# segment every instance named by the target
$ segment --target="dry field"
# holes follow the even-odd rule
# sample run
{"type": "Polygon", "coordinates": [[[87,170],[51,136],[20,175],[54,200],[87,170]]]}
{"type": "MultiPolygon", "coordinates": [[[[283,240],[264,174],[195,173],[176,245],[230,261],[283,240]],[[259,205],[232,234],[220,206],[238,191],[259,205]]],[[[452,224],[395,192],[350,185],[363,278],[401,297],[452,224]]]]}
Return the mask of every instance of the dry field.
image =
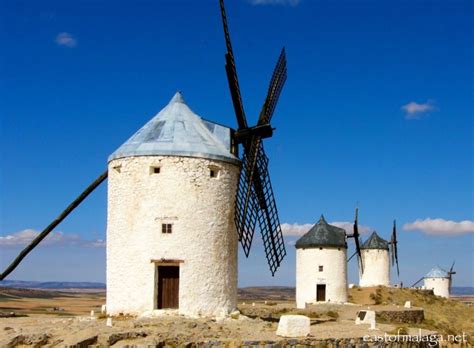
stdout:
{"type": "Polygon", "coordinates": [[[7,313],[13,312],[19,315],[38,315],[71,316],[90,314],[91,310],[100,312],[101,305],[105,303],[105,292],[99,292],[95,291],[87,292],[75,292],[51,291],[27,289],[0,288],[0,312],[7,313]]]}
{"type": "Polygon", "coordinates": [[[107,327],[104,319],[100,314],[100,307],[105,301],[104,292],[71,292],[13,289],[0,289],[0,312],[7,313],[14,312],[17,316],[28,315],[23,317],[0,318],[0,346],[39,346],[44,345],[61,347],[72,345],[94,343],[103,346],[125,346],[130,343],[140,346],[167,344],[178,346],[195,342],[218,342],[238,345],[256,341],[277,342],[281,343],[283,339],[275,335],[279,317],[283,314],[303,314],[310,317],[312,323],[310,340],[326,340],[360,338],[366,335],[389,333],[396,333],[401,324],[389,323],[377,323],[377,332],[370,331],[367,325],[354,326],[354,319],[358,310],[363,309],[391,308],[397,310],[407,300],[411,300],[413,305],[425,308],[425,320],[422,324],[403,324],[401,328],[411,334],[418,334],[418,328],[422,328],[424,334],[432,332],[449,333],[463,331],[474,334],[474,308],[455,301],[441,299],[434,296],[406,289],[382,288],[350,289],[351,305],[320,304],[301,310],[295,308],[293,298],[294,288],[278,288],[273,290],[266,288],[249,288],[239,291],[239,309],[243,315],[236,319],[215,320],[205,319],[194,319],[172,316],[164,316],[156,318],[135,318],[121,317],[113,318],[114,327],[107,327]],[[90,319],[90,310],[95,310],[96,318],[90,319]]]}

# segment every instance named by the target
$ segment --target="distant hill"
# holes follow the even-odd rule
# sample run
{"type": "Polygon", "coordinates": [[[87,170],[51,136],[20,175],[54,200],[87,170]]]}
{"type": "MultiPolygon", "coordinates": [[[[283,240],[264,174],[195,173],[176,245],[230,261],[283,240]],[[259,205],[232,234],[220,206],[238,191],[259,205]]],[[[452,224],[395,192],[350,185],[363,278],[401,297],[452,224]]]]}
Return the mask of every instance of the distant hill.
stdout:
{"type": "Polygon", "coordinates": [[[474,287],[452,287],[451,292],[451,294],[456,295],[474,295],[474,287]]]}
{"type": "MultiPolygon", "coordinates": [[[[0,282],[0,287],[32,289],[59,289],[105,289],[106,287],[105,283],[95,282],[50,282],[28,281],[5,280],[0,282]]],[[[253,287],[238,288],[238,292],[239,298],[244,299],[254,299],[293,300],[295,297],[295,287],[275,286],[257,286],[253,287]]],[[[474,287],[452,287],[452,295],[474,295],[474,287]]]]}
{"type": "Polygon", "coordinates": [[[247,287],[238,289],[238,295],[239,299],[244,299],[251,300],[249,299],[258,300],[294,300],[295,296],[295,287],[273,286],[263,286],[257,287],[247,287]]]}
{"type": "Polygon", "coordinates": [[[3,287],[15,288],[34,289],[105,289],[106,287],[104,283],[94,282],[50,282],[28,281],[6,280],[0,282],[0,286],[3,287]]]}

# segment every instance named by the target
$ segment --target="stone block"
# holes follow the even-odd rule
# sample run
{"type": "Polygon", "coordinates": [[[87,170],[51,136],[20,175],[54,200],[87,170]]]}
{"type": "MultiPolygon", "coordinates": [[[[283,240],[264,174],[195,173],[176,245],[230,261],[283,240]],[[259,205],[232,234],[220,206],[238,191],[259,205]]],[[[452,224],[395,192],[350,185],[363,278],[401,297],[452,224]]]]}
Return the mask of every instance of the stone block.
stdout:
{"type": "Polygon", "coordinates": [[[278,336],[291,337],[303,337],[307,336],[310,332],[310,318],[302,315],[282,315],[280,318],[278,328],[276,333],[278,336]]]}
{"type": "Polygon", "coordinates": [[[375,311],[371,310],[362,310],[358,312],[357,315],[355,322],[356,325],[365,324],[371,324],[372,326],[372,322],[375,323],[375,317],[376,319],[375,311]]]}

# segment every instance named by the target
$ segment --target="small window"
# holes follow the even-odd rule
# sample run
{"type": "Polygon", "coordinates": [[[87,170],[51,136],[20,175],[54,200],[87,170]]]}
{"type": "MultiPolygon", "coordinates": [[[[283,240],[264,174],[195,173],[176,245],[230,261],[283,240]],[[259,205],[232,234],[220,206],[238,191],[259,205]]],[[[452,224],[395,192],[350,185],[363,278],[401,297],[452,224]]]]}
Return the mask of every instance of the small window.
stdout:
{"type": "Polygon", "coordinates": [[[162,233],[167,234],[171,234],[172,232],[172,224],[162,224],[162,233]]]}
{"type": "Polygon", "coordinates": [[[319,267],[319,272],[323,272],[323,267],[324,266],[320,265],[319,265],[318,269],[319,267]]]}
{"type": "Polygon", "coordinates": [[[209,174],[210,178],[217,178],[219,177],[219,173],[220,171],[219,167],[215,166],[209,166],[209,174]]]}
{"type": "Polygon", "coordinates": [[[121,173],[121,165],[117,165],[112,168],[116,171],[116,172],[121,173]]]}
{"type": "Polygon", "coordinates": [[[159,174],[160,172],[160,167],[158,166],[153,166],[151,167],[150,168],[150,174],[159,174]]]}

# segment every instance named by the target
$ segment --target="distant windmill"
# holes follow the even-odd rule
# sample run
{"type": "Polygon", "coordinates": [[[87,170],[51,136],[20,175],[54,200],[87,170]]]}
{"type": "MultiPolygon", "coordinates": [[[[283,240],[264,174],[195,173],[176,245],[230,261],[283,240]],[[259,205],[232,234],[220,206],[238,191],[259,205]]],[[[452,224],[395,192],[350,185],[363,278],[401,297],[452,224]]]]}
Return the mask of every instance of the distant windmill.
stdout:
{"type": "MultiPolygon", "coordinates": [[[[368,287],[381,285],[386,286],[390,286],[390,254],[392,261],[392,266],[397,266],[397,274],[399,275],[397,239],[396,224],[394,221],[390,243],[382,238],[374,231],[364,243],[359,246],[356,240],[356,252],[349,258],[348,262],[356,255],[358,255],[359,261],[359,271],[360,281],[359,283],[361,287],[368,287]]],[[[356,217],[354,225],[354,235],[358,234],[358,211],[356,208],[356,217]]]]}
{"type": "Polygon", "coordinates": [[[424,280],[424,288],[429,290],[433,290],[433,293],[438,296],[449,298],[450,296],[452,284],[452,276],[457,273],[454,270],[455,261],[454,261],[449,271],[444,270],[438,266],[436,266],[432,269],[424,276],[411,285],[411,287],[414,287],[422,281],[424,280]]]}

